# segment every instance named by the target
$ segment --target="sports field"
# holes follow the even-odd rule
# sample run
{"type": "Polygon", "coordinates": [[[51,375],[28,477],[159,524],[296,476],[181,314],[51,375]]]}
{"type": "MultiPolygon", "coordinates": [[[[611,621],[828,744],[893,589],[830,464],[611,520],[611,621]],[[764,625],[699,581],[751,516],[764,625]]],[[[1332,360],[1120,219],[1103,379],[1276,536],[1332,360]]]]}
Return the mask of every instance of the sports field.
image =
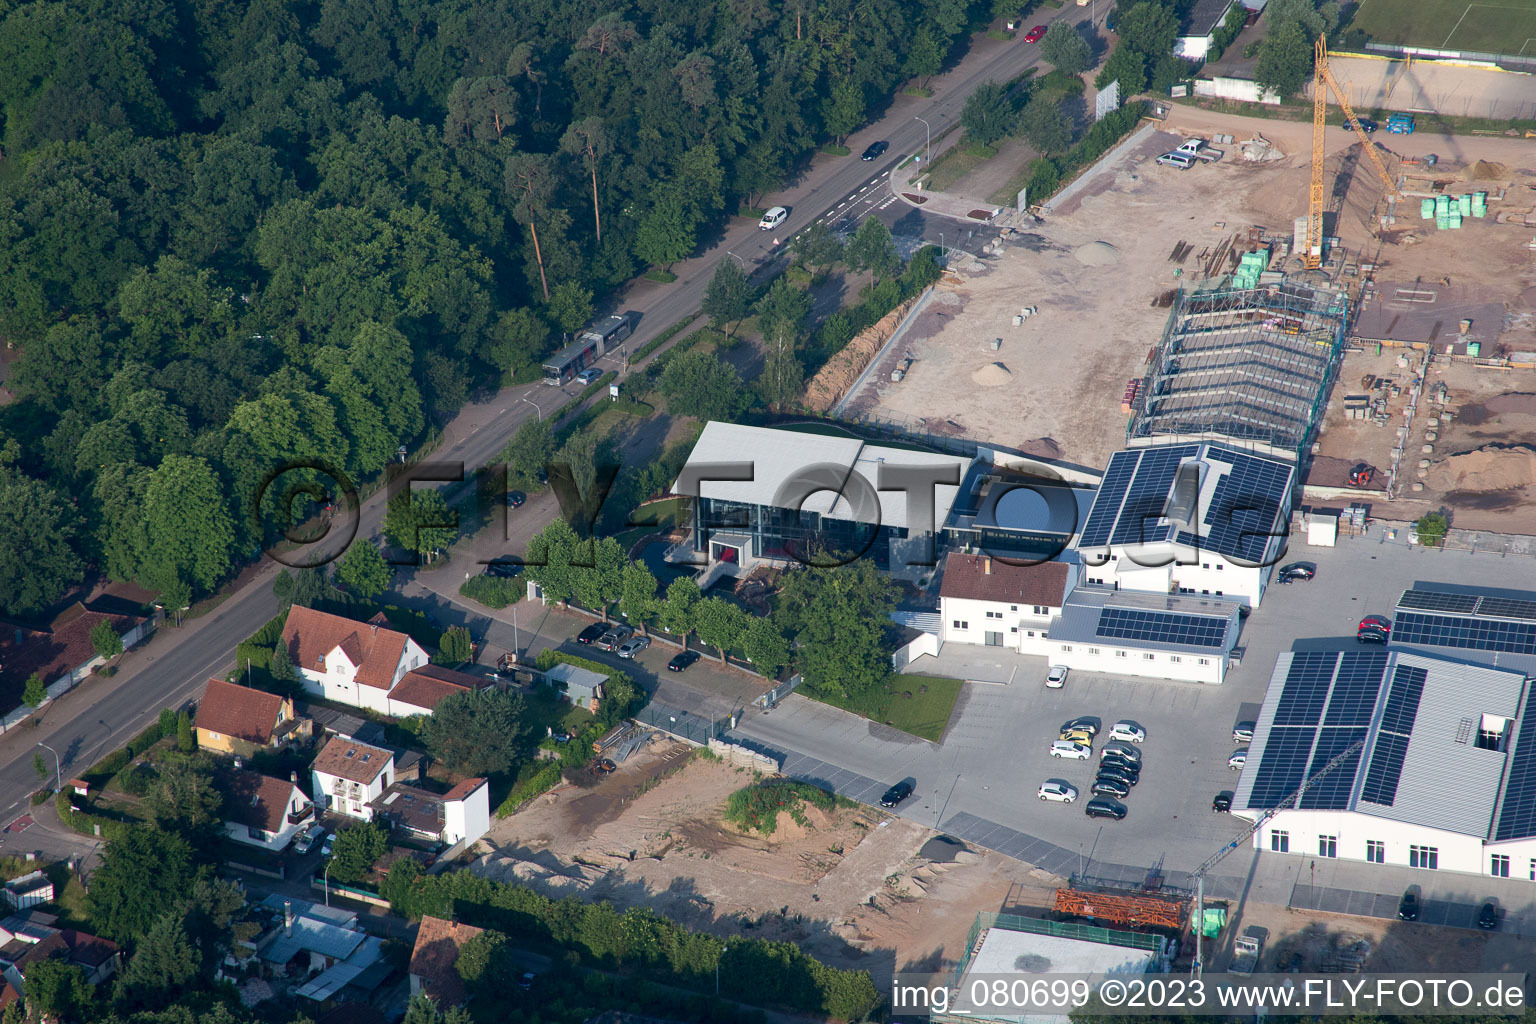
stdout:
{"type": "Polygon", "coordinates": [[[1441,49],[1517,55],[1536,56],[1536,0],[1501,0],[1469,3],[1465,0],[1362,0],[1350,25],[1367,33],[1373,41],[1441,49]]]}

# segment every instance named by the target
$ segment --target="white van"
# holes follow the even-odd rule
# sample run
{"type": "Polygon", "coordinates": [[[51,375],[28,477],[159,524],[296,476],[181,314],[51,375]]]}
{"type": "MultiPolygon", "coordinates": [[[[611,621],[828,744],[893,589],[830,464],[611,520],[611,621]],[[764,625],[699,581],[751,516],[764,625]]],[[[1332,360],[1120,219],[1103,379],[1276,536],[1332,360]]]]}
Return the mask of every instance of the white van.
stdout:
{"type": "Polygon", "coordinates": [[[1174,167],[1185,171],[1194,165],[1195,159],[1185,153],[1173,151],[1165,153],[1158,157],[1156,162],[1162,165],[1174,167]]]}
{"type": "Polygon", "coordinates": [[[776,206],[766,211],[759,225],[760,229],[772,230],[788,218],[788,210],[781,206],[776,206]]]}

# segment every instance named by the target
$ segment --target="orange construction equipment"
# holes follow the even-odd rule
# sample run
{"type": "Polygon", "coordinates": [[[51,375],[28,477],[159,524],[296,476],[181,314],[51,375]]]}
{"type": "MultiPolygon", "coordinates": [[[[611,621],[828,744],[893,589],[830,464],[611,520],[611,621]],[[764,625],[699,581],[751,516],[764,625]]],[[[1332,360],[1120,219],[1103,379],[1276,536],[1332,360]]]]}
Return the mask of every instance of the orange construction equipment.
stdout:
{"type": "Polygon", "coordinates": [[[1058,889],[1053,910],[1060,914],[1089,918],[1100,924],[1115,924],[1133,927],[1157,927],[1178,931],[1182,929],[1187,911],[1187,900],[1159,896],[1090,892],[1069,889],[1058,889]]]}

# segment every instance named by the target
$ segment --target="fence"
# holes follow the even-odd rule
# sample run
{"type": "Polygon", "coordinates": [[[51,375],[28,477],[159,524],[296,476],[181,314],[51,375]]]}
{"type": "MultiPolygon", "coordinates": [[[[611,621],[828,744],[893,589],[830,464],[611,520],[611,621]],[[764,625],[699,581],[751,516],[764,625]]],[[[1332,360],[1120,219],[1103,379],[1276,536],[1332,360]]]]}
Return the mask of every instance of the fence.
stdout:
{"type": "Polygon", "coordinates": [[[633,716],[633,720],[697,745],[705,745],[731,727],[732,719],[739,719],[740,709],[729,716],[709,716],[667,706],[653,699],[633,716]]]}
{"type": "Polygon", "coordinates": [[[1062,922],[995,912],[980,912],[969,931],[964,955],[948,977],[949,989],[957,988],[969,964],[979,950],[984,933],[993,928],[1039,935],[1074,939],[1149,951],[1160,959],[1166,954],[1167,939],[1160,935],[1128,932],[1074,922],[1062,922]]]}
{"type": "MultiPolygon", "coordinates": [[[[1373,55],[1380,54],[1403,57],[1420,57],[1485,62],[1523,70],[1536,71],[1536,57],[1475,51],[1458,51],[1394,44],[1370,42],[1365,45],[1365,50],[1373,55]]],[[[1330,51],[1329,57],[1349,57],[1348,53],[1330,51]]]]}

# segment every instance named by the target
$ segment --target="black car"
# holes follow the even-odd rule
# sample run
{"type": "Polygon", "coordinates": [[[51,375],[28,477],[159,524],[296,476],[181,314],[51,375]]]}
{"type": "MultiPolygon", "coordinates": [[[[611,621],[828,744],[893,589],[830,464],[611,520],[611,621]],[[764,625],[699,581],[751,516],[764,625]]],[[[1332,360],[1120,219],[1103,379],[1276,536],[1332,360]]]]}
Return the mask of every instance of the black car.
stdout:
{"type": "Polygon", "coordinates": [[[1100,728],[1100,719],[1090,716],[1080,716],[1064,722],[1060,728],[1060,733],[1079,730],[1087,732],[1091,735],[1097,735],[1100,728]]]}
{"type": "Polygon", "coordinates": [[[577,643],[584,645],[588,645],[592,644],[606,633],[609,627],[599,623],[594,623],[583,629],[576,638],[577,643]]]}
{"type": "Polygon", "coordinates": [[[1477,923],[1480,928],[1487,930],[1491,930],[1497,927],[1498,921],[1497,909],[1492,900],[1484,903],[1478,914],[1477,923]]]}
{"type": "Polygon", "coordinates": [[[700,659],[700,654],[695,651],[683,651],[674,656],[667,664],[668,671],[682,672],[700,659]]]}
{"type": "Polygon", "coordinates": [[[1399,919],[1405,921],[1416,921],[1419,915],[1420,903],[1417,887],[1410,887],[1403,895],[1400,901],[1398,913],[1399,919]]]}
{"type": "Polygon", "coordinates": [[[486,575],[499,578],[511,578],[515,576],[521,571],[522,565],[518,563],[502,562],[492,562],[487,564],[484,570],[486,575]]]}
{"type": "Polygon", "coordinates": [[[1372,134],[1378,129],[1378,123],[1371,119],[1358,116],[1357,120],[1362,131],[1368,134],[1372,134]]]}
{"type": "Polygon", "coordinates": [[[887,808],[894,808],[911,795],[915,786],[909,781],[903,781],[892,786],[881,798],[881,806],[887,808]]]}
{"type": "Polygon", "coordinates": [[[885,153],[889,147],[888,141],[877,141],[869,146],[863,153],[861,157],[862,161],[872,161],[885,153]]]}
{"type": "Polygon", "coordinates": [[[1120,798],[1128,797],[1131,788],[1128,783],[1117,778],[1102,774],[1095,779],[1090,791],[1096,795],[1120,798]]]}
{"type": "Polygon", "coordinates": [[[1128,812],[1126,806],[1117,800],[1106,797],[1096,797],[1085,803],[1085,814],[1090,817],[1105,818],[1110,818],[1114,820],[1123,820],[1128,812]]]}
{"type": "Polygon", "coordinates": [[[1108,754],[1101,759],[1100,770],[1111,769],[1138,775],[1141,770],[1141,763],[1112,754],[1108,754]]]}
{"type": "Polygon", "coordinates": [[[1213,798],[1211,807],[1213,812],[1229,812],[1231,809],[1234,793],[1226,790],[1217,793],[1213,798]]]}
{"type": "Polygon", "coordinates": [[[509,491],[506,496],[506,505],[510,508],[517,508],[522,506],[526,500],[526,493],[519,491],[509,491]]]}
{"type": "Polygon", "coordinates": [[[1133,768],[1117,765],[1101,765],[1096,777],[1098,779],[1109,779],[1121,782],[1130,787],[1134,787],[1139,781],[1139,771],[1133,768]]]}
{"type": "Polygon", "coordinates": [[[1357,642],[1364,644],[1387,644],[1389,640],[1389,632],[1378,628],[1364,628],[1357,631],[1357,642]]]}
{"type": "Polygon", "coordinates": [[[1307,563],[1298,562],[1281,567],[1278,573],[1277,582],[1284,584],[1289,584],[1295,581],[1309,581],[1315,577],[1316,573],[1315,568],[1307,563]]]}

